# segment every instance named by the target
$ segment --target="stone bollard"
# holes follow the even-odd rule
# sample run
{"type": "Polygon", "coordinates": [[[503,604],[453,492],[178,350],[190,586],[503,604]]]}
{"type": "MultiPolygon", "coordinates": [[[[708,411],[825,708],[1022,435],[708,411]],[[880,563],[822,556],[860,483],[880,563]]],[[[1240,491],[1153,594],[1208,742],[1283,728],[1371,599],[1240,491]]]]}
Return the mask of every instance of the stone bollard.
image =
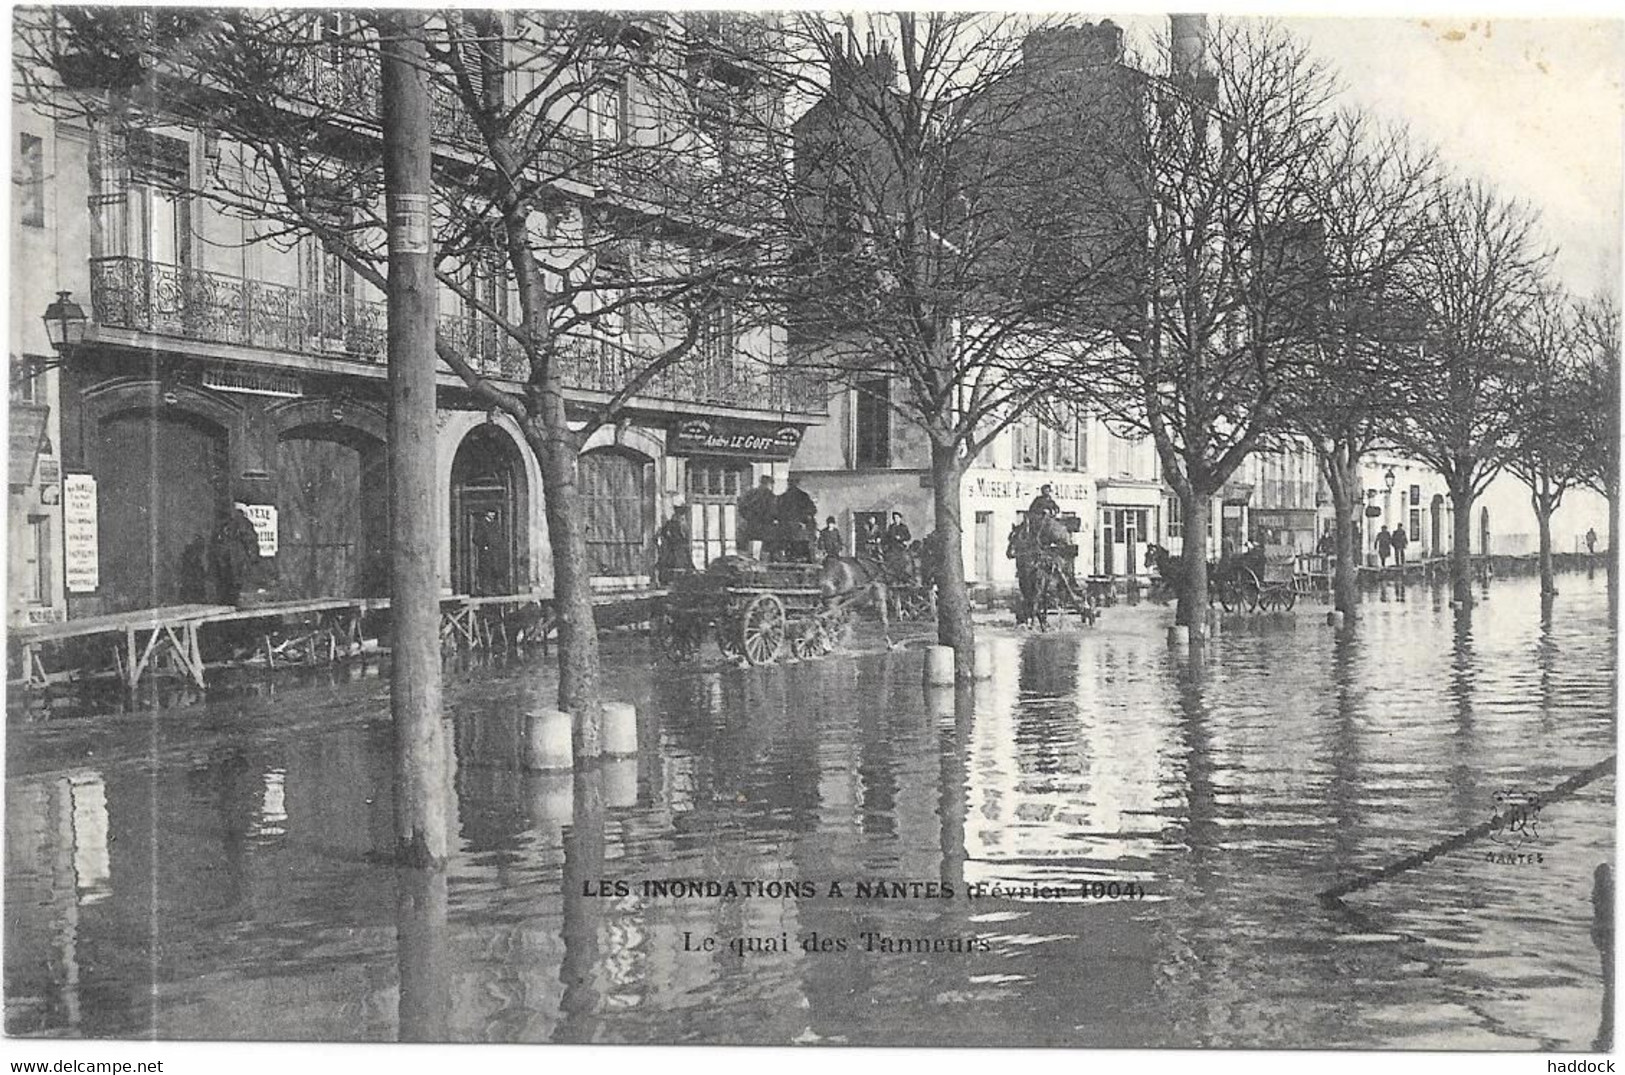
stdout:
{"type": "Polygon", "coordinates": [[[973,654],[973,675],[977,681],[993,679],[995,664],[995,656],[992,644],[986,640],[979,640],[974,643],[973,654]]]}
{"type": "Polygon", "coordinates": [[[954,723],[957,718],[955,688],[927,685],[925,703],[926,712],[940,722],[954,723]]]}
{"type": "Polygon", "coordinates": [[[955,682],[955,652],[951,646],[934,645],[925,648],[924,681],[926,686],[953,686],[955,682]]]}
{"type": "Polygon", "coordinates": [[[527,712],[524,726],[523,769],[540,772],[568,770],[572,768],[572,719],[569,714],[553,709],[540,709],[527,712]]]}
{"type": "Polygon", "coordinates": [[[558,843],[563,825],[570,824],[573,818],[573,773],[569,772],[528,773],[524,778],[526,795],[529,806],[529,820],[533,827],[548,833],[550,843],[558,843]]]}
{"type": "Polygon", "coordinates": [[[1167,637],[1169,646],[1188,646],[1191,641],[1190,628],[1186,625],[1175,625],[1168,628],[1167,637]]]}
{"type": "Polygon", "coordinates": [[[634,705],[622,702],[605,702],[602,707],[602,754],[613,757],[634,756],[638,752],[637,731],[637,713],[634,705]]]}
{"type": "Polygon", "coordinates": [[[1340,610],[1327,611],[1326,620],[1327,626],[1337,629],[1343,628],[1345,624],[1345,613],[1340,610]]]}
{"type": "Polygon", "coordinates": [[[604,794],[606,805],[612,808],[627,808],[636,806],[638,797],[637,779],[638,775],[638,760],[634,757],[621,756],[606,759],[602,764],[604,794]]]}

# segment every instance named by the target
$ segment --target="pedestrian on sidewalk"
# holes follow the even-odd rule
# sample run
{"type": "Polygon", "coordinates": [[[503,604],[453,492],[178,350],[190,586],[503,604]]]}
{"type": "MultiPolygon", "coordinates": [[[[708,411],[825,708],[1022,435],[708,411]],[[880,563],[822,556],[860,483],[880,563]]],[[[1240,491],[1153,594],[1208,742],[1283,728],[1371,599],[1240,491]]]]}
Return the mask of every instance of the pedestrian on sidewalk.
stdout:
{"type": "Polygon", "coordinates": [[[1393,540],[1387,526],[1383,525],[1374,539],[1380,567],[1385,569],[1391,552],[1393,540]]]}
{"type": "Polygon", "coordinates": [[[1396,567],[1403,568],[1405,564],[1405,551],[1409,541],[1404,525],[1395,527],[1391,537],[1391,545],[1396,567]]]}

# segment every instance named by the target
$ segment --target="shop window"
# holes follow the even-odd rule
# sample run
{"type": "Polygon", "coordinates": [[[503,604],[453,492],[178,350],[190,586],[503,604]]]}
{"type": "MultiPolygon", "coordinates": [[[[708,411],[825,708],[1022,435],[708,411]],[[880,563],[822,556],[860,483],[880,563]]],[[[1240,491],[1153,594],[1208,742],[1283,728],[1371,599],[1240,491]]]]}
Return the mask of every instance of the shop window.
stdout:
{"type": "Polygon", "coordinates": [[[891,465],[891,418],[889,377],[857,383],[855,398],[855,443],[854,464],[858,467],[886,467],[891,465]]]}
{"type": "Polygon", "coordinates": [[[19,147],[19,171],[18,180],[20,199],[18,218],[22,225],[42,228],[45,224],[43,140],[36,135],[21,133],[19,147]]]}
{"type": "Polygon", "coordinates": [[[750,467],[746,465],[696,460],[688,463],[686,487],[689,504],[691,549],[695,565],[702,568],[717,558],[736,553],[737,499],[750,484],[750,467]]]}

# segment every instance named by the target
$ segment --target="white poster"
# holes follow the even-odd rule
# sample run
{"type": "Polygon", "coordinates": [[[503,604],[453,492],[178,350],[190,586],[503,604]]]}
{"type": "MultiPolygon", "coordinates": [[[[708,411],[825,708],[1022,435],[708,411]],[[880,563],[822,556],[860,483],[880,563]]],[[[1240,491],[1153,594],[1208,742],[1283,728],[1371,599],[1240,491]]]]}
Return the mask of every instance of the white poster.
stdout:
{"type": "Polygon", "coordinates": [[[278,548],[277,537],[277,508],[271,505],[245,505],[247,515],[253,524],[258,538],[261,558],[276,557],[278,548]]]}
{"type": "Polygon", "coordinates": [[[65,580],[68,593],[95,592],[99,587],[99,552],[96,478],[87,474],[69,474],[63,477],[63,531],[65,580]]]}

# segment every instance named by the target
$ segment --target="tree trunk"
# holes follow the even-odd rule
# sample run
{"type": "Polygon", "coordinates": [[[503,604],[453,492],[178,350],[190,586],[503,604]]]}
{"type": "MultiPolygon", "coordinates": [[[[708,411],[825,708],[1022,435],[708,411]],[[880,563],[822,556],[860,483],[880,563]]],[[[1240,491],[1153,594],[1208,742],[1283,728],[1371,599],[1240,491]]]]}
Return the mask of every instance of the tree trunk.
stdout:
{"type": "Polygon", "coordinates": [[[1355,619],[1358,600],[1358,549],[1353,535],[1358,511],[1363,507],[1358,498],[1358,457],[1342,447],[1322,453],[1323,469],[1333,501],[1334,517],[1335,562],[1332,583],[1333,608],[1344,613],[1346,623],[1352,624],[1355,619]]]}
{"type": "Polygon", "coordinates": [[[969,594],[963,563],[963,535],[961,515],[961,484],[965,467],[955,445],[932,444],[932,481],[939,562],[936,568],[938,588],[937,610],[939,643],[955,649],[956,678],[964,682],[974,678],[974,631],[969,594]]]}
{"type": "Polygon", "coordinates": [[[439,515],[434,509],[436,443],[435,332],[437,288],[433,272],[430,221],[430,119],[420,15],[405,14],[383,21],[382,67],[384,162],[388,216],[388,439],[391,536],[391,602],[392,624],[391,703],[395,744],[395,815],[398,858],[404,863],[422,867],[443,862],[447,852],[447,814],[441,694],[440,611],[435,555],[439,533],[439,515]]]}
{"type": "Polygon", "coordinates": [[[1557,498],[1550,493],[1550,481],[1543,475],[1536,478],[1536,485],[1532,492],[1531,501],[1537,518],[1538,540],[1538,563],[1542,595],[1556,593],[1553,574],[1551,524],[1551,517],[1557,505],[1557,498]]]}
{"type": "Polygon", "coordinates": [[[1472,531],[1472,509],[1474,498],[1469,490],[1456,487],[1453,483],[1449,488],[1453,509],[1453,545],[1451,555],[1452,599],[1459,606],[1466,607],[1473,604],[1470,544],[1472,531]]]}
{"type": "Polygon", "coordinates": [[[562,394],[550,391],[539,403],[540,418],[526,432],[540,464],[553,570],[553,593],[559,642],[559,707],[573,716],[573,749],[576,759],[596,758],[600,751],[600,662],[582,515],[579,509],[578,452],[574,436],[566,426],[562,394]]]}
{"type": "Polygon", "coordinates": [[[1210,495],[1193,489],[1190,496],[1181,495],[1184,538],[1182,552],[1183,580],[1176,607],[1176,624],[1189,626],[1191,638],[1205,636],[1207,629],[1208,591],[1208,564],[1206,554],[1206,538],[1210,508],[1210,495]]]}

